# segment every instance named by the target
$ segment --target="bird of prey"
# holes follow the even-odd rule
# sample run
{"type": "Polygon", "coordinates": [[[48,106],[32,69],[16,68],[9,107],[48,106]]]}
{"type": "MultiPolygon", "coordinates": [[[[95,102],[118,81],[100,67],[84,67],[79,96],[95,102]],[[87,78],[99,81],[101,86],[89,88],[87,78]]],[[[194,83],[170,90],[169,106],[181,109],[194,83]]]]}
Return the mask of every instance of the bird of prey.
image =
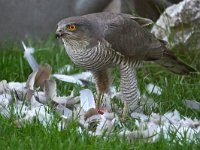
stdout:
{"type": "Polygon", "coordinates": [[[184,75],[192,73],[196,70],[185,64],[180,60],[166,47],[166,43],[163,41],[158,39],[145,28],[150,24],[152,24],[151,20],[145,18],[135,17],[129,14],[105,12],[100,13],[95,13],[81,16],[71,17],[62,20],[57,24],[56,37],[62,39],[67,53],[72,61],[77,65],[91,71],[96,81],[97,93],[96,108],[99,109],[100,105],[100,99],[103,93],[109,93],[110,79],[109,69],[116,66],[120,68],[121,76],[120,83],[121,97],[124,102],[125,111],[127,111],[128,107],[134,109],[138,107],[137,84],[135,69],[140,66],[143,61],[152,61],[158,64],[177,74],[184,75]]]}

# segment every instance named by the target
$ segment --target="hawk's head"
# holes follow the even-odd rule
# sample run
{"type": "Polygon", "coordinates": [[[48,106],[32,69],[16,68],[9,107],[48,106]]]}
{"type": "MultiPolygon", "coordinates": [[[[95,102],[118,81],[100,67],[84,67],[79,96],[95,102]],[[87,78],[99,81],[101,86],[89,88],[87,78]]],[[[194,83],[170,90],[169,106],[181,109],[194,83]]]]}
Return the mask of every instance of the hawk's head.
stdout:
{"type": "Polygon", "coordinates": [[[86,41],[90,42],[90,40],[93,40],[98,38],[97,33],[96,35],[94,24],[86,18],[82,17],[72,17],[61,20],[57,25],[56,36],[57,38],[61,38],[67,42],[70,40],[82,41],[86,41]]]}

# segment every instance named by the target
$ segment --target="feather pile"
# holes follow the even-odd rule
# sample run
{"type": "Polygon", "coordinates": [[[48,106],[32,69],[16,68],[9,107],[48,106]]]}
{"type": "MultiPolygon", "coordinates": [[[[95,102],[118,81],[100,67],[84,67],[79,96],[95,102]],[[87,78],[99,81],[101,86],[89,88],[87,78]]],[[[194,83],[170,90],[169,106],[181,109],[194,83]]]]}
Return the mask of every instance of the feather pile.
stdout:
{"type": "MultiPolygon", "coordinates": [[[[168,112],[163,115],[153,112],[148,116],[142,113],[135,112],[131,113],[131,117],[136,121],[130,125],[135,128],[130,131],[125,125],[124,122],[120,120],[119,113],[115,113],[111,111],[106,111],[102,114],[98,114],[95,109],[95,103],[94,96],[91,90],[87,89],[81,90],[79,96],[74,96],[73,90],[69,96],[58,96],[56,82],[51,78],[53,77],[69,82],[82,85],[83,86],[88,82],[92,81],[91,73],[85,72],[74,75],[67,75],[65,80],[65,77],[57,74],[51,75],[51,66],[47,64],[38,65],[31,53],[27,52],[27,48],[23,42],[25,50],[25,57],[29,63],[33,71],[29,76],[26,82],[22,83],[14,82],[8,82],[4,80],[0,82],[0,114],[8,119],[13,112],[19,118],[15,121],[16,127],[22,127],[26,123],[32,123],[36,118],[45,128],[52,123],[54,117],[51,106],[59,114],[62,119],[58,124],[58,130],[62,131],[68,122],[70,120],[74,117],[78,118],[80,127],[79,130],[80,133],[85,128],[90,130],[92,125],[91,134],[96,136],[104,134],[105,136],[114,134],[116,126],[120,130],[119,137],[125,137],[127,140],[132,141],[140,138],[145,139],[150,142],[155,142],[163,135],[165,139],[171,140],[169,135],[175,134],[178,139],[185,139],[189,142],[198,142],[198,138],[200,133],[200,121],[196,119],[192,119],[188,117],[181,116],[179,112],[175,110],[172,112],[168,112]]],[[[162,90],[157,86],[151,84],[147,86],[147,91],[160,95],[162,90]]],[[[185,102],[186,106],[198,109],[200,103],[186,100],[185,102]]],[[[156,103],[152,100],[147,100],[147,97],[141,96],[145,104],[156,107],[156,103]]],[[[111,110],[110,97],[105,97],[103,101],[109,101],[109,103],[107,102],[106,110],[111,110]]],[[[112,97],[118,97],[119,93],[116,92],[116,88],[112,88],[112,97]]],[[[29,50],[33,50],[33,48],[29,48],[29,50]]]]}

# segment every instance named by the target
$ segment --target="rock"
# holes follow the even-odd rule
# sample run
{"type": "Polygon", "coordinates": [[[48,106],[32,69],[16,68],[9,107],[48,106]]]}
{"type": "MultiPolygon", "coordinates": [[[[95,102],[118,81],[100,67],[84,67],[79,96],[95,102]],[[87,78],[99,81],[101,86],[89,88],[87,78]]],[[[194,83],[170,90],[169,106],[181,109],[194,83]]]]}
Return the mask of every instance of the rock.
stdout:
{"type": "Polygon", "coordinates": [[[198,0],[185,0],[177,4],[171,6],[167,8],[157,21],[153,28],[151,32],[158,38],[167,41],[168,43],[169,41],[171,46],[174,46],[182,44],[189,46],[190,42],[194,39],[196,43],[198,48],[200,48],[200,31],[198,28],[200,25],[200,1],[198,0]]]}

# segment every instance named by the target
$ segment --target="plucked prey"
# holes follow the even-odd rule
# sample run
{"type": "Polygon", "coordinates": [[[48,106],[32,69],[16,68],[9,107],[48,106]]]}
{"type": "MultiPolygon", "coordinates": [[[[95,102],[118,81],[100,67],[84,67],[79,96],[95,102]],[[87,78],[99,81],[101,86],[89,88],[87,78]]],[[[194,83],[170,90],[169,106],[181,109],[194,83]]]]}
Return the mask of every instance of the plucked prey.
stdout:
{"type": "Polygon", "coordinates": [[[110,81],[111,76],[108,69],[116,66],[120,68],[121,72],[121,80],[120,87],[122,96],[121,97],[124,102],[127,110],[127,106],[133,109],[138,108],[137,83],[135,69],[140,66],[143,61],[153,61],[161,65],[176,74],[186,75],[196,71],[193,68],[185,64],[180,60],[169,50],[167,48],[164,42],[158,39],[145,28],[147,26],[153,22],[151,20],[126,14],[120,14],[108,12],[103,12],[101,13],[97,13],[85,15],[84,16],[72,17],[61,20],[58,24],[56,35],[57,37],[62,39],[67,53],[73,62],[79,66],[91,71],[96,79],[97,95],[97,108],[99,108],[101,95],[104,93],[109,93],[110,81]]]}

